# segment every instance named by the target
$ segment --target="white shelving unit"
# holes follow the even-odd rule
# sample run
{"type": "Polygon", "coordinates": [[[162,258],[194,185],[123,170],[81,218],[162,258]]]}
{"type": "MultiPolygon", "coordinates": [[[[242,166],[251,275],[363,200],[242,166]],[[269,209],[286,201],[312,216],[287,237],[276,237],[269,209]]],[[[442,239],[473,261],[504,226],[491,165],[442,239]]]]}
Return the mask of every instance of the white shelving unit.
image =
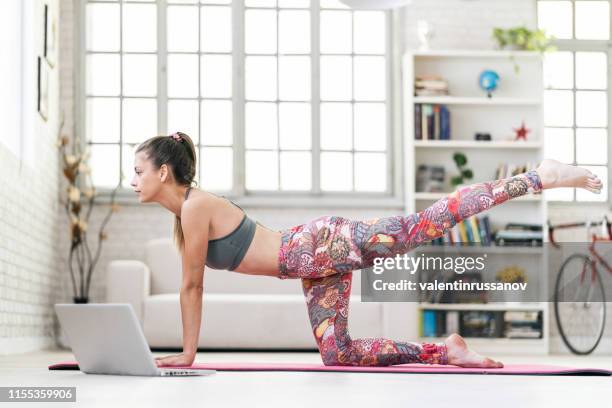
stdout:
{"type": "MultiPolygon", "coordinates": [[[[453,152],[462,151],[468,158],[467,167],[473,170],[474,177],[468,184],[493,180],[499,163],[523,164],[527,162],[538,162],[543,159],[542,64],[541,54],[535,52],[440,50],[442,51],[410,52],[403,56],[403,87],[404,167],[406,187],[406,213],[413,213],[421,211],[452,192],[449,178],[457,172],[452,158],[453,152]],[[451,140],[415,140],[414,107],[421,103],[446,105],[451,115],[451,140]],[[415,191],[416,171],[421,164],[443,165],[446,170],[445,193],[415,191]],[[449,96],[414,96],[414,79],[421,75],[440,75],[449,83],[449,96]],[[501,79],[498,88],[489,99],[478,85],[478,77],[484,69],[496,70],[501,79]],[[514,128],[519,128],[523,121],[529,130],[526,141],[514,141],[514,128]],[[473,136],[478,132],[491,133],[492,141],[476,141],[473,136]],[[515,73],[514,64],[519,65],[519,72],[515,73]]],[[[532,310],[542,311],[543,325],[542,339],[494,338],[466,338],[470,346],[483,353],[505,354],[522,353],[546,354],[549,349],[549,311],[547,302],[514,303],[510,302],[501,303],[490,300],[495,303],[477,304],[437,304],[425,303],[413,304],[417,315],[424,310],[491,310],[499,311],[532,310]]],[[[548,215],[546,202],[540,193],[509,200],[487,211],[493,231],[502,228],[509,222],[539,223],[545,226],[548,215]]],[[[461,247],[460,252],[484,252],[501,262],[522,267],[533,281],[546,276],[547,260],[540,248],[503,248],[492,246],[475,248],[461,247]]],[[[451,253],[453,249],[422,245],[415,253],[451,253]]],[[[442,341],[442,338],[419,337],[420,341],[442,341]]],[[[418,333],[418,319],[410,323],[415,326],[411,333],[418,333]]],[[[497,271],[488,271],[493,275],[497,271]]]]}

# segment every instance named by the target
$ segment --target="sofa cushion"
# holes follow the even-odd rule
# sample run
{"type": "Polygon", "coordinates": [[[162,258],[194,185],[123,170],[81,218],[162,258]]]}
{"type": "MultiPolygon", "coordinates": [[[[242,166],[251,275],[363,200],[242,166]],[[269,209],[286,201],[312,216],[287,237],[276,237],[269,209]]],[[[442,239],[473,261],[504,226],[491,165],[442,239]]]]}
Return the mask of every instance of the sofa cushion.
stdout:
{"type": "MultiPolygon", "coordinates": [[[[205,294],[203,296],[203,310],[199,341],[199,347],[206,348],[281,349],[317,349],[309,319],[305,300],[302,295],[282,294],[271,295],[253,294],[205,294]]],[[[146,339],[151,347],[182,347],[182,325],[179,294],[165,294],[148,297],[145,302],[145,315],[144,330],[146,339]]],[[[350,297],[350,330],[352,338],[363,337],[382,337],[382,304],[361,302],[358,297],[350,297]]]]}

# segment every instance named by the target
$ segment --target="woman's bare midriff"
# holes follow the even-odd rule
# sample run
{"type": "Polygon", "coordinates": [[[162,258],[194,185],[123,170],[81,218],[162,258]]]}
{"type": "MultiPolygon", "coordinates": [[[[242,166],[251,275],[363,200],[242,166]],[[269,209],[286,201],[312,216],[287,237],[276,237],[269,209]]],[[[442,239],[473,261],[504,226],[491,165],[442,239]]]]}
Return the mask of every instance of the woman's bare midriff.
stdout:
{"type": "MultiPolygon", "coordinates": [[[[255,234],[245,255],[238,267],[232,271],[236,272],[254,275],[261,275],[278,277],[279,273],[278,264],[278,255],[281,244],[281,232],[269,229],[259,224],[256,224],[255,234]]],[[[213,208],[211,224],[209,234],[209,239],[217,239],[225,236],[232,232],[239,224],[244,216],[242,211],[226,199],[217,196],[208,192],[210,200],[213,208]]]]}

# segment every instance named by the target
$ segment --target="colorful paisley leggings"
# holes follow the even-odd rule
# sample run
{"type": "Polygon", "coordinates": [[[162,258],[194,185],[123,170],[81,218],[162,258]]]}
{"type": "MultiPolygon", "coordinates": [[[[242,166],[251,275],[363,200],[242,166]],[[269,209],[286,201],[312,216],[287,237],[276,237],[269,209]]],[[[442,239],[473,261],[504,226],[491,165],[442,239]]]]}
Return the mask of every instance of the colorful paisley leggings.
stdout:
{"type": "Polygon", "coordinates": [[[351,339],[347,326],[352,277],[352,271],[372,266],[376,257],[394,257],[440,236],[462,220],[509,200],[529,193],[540,194],[543,188],[540,179],[535,169],[515,176],[499,180],[474,184],[462,187],[420,212],[405,216],[401,215],[357,221],[337,216],[323,216],[306,223],[282,231],[282,244],[278,256],[280,279],[300,278],[315,339],[324,365],[384,366],[408,363],[449,364],[445,343],[422,343],[404,342],[381,338],[351,339]]]}

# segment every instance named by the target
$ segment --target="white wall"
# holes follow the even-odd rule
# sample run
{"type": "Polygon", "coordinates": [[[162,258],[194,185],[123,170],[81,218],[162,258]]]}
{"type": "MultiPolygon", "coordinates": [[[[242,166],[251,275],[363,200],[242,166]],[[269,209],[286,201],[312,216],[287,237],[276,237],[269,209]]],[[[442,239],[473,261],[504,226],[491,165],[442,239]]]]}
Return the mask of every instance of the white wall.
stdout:
{"type": "MultiPolygon", "coordinates": [[[[49,120],[45,123],[38,114],[36,103],[37,75],[37,59],[42,31],[42,7],[38,0],[5,0],[0,3],[0,49],[1,71],[0,116],[3,127],[0,139],[0,354],[18,353],[42,348],[53,344],[55,333],[53,304],[57,301],[61,283],[57,247],[58,205],[58,169],[57,150],[55,146],[59,96],[58,91],[58,69],[51,70],[49,100],[49,120]]],[[[50,0],[49,5],[57,10],[58,4],[50,0]]]]}

